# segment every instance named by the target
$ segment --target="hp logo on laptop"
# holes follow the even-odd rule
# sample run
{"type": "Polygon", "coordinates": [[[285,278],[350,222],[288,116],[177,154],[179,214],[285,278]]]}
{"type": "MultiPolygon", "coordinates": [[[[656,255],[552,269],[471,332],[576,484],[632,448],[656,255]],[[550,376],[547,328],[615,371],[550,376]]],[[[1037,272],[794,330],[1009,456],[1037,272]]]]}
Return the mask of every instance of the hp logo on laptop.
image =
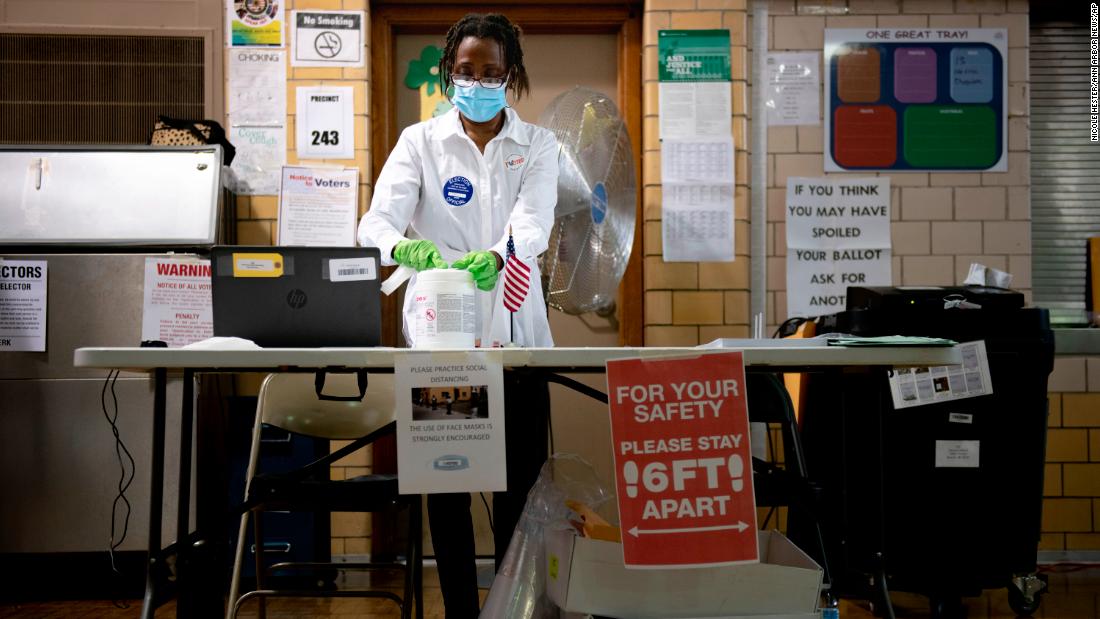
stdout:
{"type": "Polygon", "coordinates": [[[307,304],[308,298],[305,292],[300,289],[293,289],[288,294],[286,298],[289,306],[294,309],[301,309],[307,304]]]}

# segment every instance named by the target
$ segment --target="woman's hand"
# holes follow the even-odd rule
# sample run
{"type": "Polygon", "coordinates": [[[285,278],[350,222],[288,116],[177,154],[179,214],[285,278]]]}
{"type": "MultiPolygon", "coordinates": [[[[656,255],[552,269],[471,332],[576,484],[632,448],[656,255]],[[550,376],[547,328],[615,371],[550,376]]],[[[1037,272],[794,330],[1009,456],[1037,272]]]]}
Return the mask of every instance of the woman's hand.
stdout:
{"type": "Polygon", "coordinates": [[[483,291],[493,290],[497,282],[499,269],[499,257],[492,251],[474,251],[467,254],[452,264],[452,268],[467,270],[471,273],[478,288],[483,291]]]}
{"type": "Polygon", "coordinates": [[[418,272],[435,268],[441,269],[447,266],[435,244],[428,240],[404,240],[395,245],[393,251],[393,259],[400,264],[410,266],[418,272]]]}

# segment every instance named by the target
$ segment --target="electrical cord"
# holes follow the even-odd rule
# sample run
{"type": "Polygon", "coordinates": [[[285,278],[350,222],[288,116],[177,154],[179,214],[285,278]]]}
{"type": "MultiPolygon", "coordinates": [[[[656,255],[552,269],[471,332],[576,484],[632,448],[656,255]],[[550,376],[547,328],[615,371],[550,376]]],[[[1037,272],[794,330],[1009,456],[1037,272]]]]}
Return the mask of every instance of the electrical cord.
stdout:
{"type": "MultiPolygon", "coordinates": [[[[108,543],[107,554],[111,563],[111,572],[121,575],[122,573],[114,560],[114,551],[118,550],[127,537],[130,527],[130,516],[131,508],[130,501],[127,497],[127,491],[133,483],[136,467],[133,456],[119,433],[119,397],[114,388],[120,376],[117,369],[108,374],[99,395],[99,404],[107,421],[111,426],[111,432],[114,436],[114,453],[119,459],[119,493],[111,503],[111,536],[108,543]],[[113,538],[117,530],[116,524],[120,501],[126,513],[122,520],[122,533],[117,540],[113,538]],[[113,414],[107,409],[107,390],[110,389],[113,414]],[[131,464],[127,472],[127,462],[131,464]]],[[[113,600],[113,604],[118,608],[131,608],[128,603],[113,600]]]]}
{"type": "MultiPolygon", "coordinates": [[[[109,373],[101,392],[101,403],[102,411],[111,428],[115,441],[115,450],[120,468],[120,475],[117,487],[118,493],[112,502],[110,535],[108,553],[112,570],[115,574],[122,575],[115,562],[114,553],[126,539],[132,507],[125,494],[133,482],[136,471],[136,465],[131,453],[122,441],[117,424],[119,412],[118,400],[115,386],[120,372],[116,370],[109,373]],[[116,517],[120,502],[124,505],[124,513],[121,533],[116,542],[116,517]],[[113,407],[113,415],[108,411],[107,398],[108,389],[110,393],[113,407]],[[129,461],[129,472],[125,462],[129,461]]],[[[129,604],[115,600],[114,605],[119,608],[129,608],[129,604]]]]}
{"type": "Polygon", "coordinates": [[[479,495],[482,501],[485,508],[489,526],[492,533],[495,535],[495,528],[493,522],[492,511],[489,505],[484,493],[480,491],[479,495]]]}

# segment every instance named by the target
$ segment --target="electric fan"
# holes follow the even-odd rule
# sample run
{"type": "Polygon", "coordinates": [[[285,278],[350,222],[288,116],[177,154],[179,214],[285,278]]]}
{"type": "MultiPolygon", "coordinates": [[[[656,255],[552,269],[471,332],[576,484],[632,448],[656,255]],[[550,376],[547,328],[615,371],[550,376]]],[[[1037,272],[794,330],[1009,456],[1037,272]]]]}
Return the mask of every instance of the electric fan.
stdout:
{"type": "Polygon", "coordinates": [[[547,305],[569,314],[613,311],[618,285],[626,269],[634,240],[636,197],[636,174],[630,138],[616,106],[606,95],[585,87],[576,87],[555,98],[543,112],[538,123],[554,133],[560,144],[558,194],[554,224],[547,251],[539,259],[547,305]]]}

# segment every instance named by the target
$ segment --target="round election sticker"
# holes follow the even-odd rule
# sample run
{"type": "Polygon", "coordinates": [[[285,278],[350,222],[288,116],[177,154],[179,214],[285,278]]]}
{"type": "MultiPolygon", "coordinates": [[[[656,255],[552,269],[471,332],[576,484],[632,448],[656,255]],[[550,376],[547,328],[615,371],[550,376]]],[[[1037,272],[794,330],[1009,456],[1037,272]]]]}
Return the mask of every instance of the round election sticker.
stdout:
{"type": "Polygon", "coordinates": [[[467,204],[473,196],[473,189],[472,184],[467,178],[460,176],[454,176],[445,182],[443,186],[443,196],[446,202],[452,206],[461,206],[467,204]]]}
{"type": "Polygon", "coordinates": [[[605,218],[608,205],[608,198],[605,186],[602,182],[597,182],[592,191],[590,206],[592,219],[595,224],[602,224],[605,218]]]}
{"type": "Polygon", "coordinates": [[[510,171],[517,171],[522,168],[527,159],[524,156],[519,154],[511,154],[506,157],[505,162],[506,168],[510,171]]]}

